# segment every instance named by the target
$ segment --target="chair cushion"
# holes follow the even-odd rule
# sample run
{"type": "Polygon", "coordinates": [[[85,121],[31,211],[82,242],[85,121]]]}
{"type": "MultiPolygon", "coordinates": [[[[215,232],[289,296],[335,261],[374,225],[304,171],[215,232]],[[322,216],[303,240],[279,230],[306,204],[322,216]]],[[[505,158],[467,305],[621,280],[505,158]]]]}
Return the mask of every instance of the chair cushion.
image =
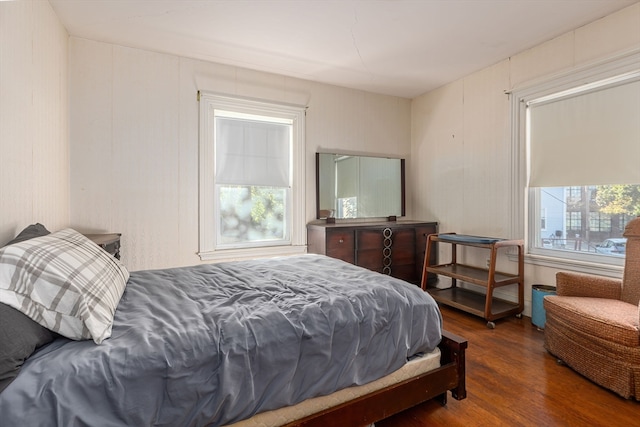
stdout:
{"type": "Polygon", "coordinates": [[[561,296],[545,296],[544,305],[547,315],[556,317],[575,329],[587,334],[627,346],[640,346],[639,315],[638,306],[614,299],[561,296]]]}

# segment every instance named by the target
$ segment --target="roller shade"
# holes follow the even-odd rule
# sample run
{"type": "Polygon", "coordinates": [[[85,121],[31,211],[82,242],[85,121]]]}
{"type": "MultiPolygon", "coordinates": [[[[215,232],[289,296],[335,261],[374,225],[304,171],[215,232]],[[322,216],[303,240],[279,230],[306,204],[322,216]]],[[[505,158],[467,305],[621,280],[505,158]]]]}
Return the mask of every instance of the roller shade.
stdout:
{"type": "Polygon", "coordinates": [[[640,184],[640,80],[635,80],[541,102],[531,102],[528,106],[529,153],[530,157],[529,186],[536,187],[612,184],[640,184]]]}
{"type": "Polygon", "coordinates": [[[337,180],[336,197],[339,198],[344,198],[357,197],[359,192],[359,161],[357,157],[346,157],[336,161],[337,175],[341,178],[337,180]]]}
{"type": "Polygon", "coordinates": [[[290,187],[291,163],[290,149],[291,143],[291,124],[266,122],[224,117],[215,117],[215,136],[216,140],[215,161],[215,178],[217,184],[236,185],[258,185],[263,186],[290,187]]]}

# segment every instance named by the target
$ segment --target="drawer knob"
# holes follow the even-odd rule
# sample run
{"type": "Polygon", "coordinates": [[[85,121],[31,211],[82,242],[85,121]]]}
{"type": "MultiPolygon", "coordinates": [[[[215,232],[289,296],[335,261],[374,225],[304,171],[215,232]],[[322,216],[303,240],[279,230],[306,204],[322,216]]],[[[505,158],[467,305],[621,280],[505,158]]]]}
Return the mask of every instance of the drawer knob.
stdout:
{"type": "Polygon", "coordinates": [[[339,243],[344,243],[344,240],[341,238],[339,241],[339,243]]]}

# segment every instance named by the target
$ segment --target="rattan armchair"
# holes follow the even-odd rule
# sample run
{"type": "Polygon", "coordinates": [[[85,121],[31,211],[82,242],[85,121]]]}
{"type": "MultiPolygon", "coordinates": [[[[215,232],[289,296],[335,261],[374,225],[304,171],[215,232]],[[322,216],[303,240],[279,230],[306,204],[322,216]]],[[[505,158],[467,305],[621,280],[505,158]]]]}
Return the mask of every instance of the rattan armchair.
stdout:
{"type": "Polygon", "coordinates": [[[624,272],[622,280],[589,275],[561,272],[556,274],[557,296],[544,296],[544,306],[546,311],[545,336],[545,348],[553,355],[576,371],[598,384],[613,391],[626,398],[640,400],[640,332],[639,328],[640,274],[640,218],[636,218],[627,225],[624,234],[627,240],[624,272]]]}

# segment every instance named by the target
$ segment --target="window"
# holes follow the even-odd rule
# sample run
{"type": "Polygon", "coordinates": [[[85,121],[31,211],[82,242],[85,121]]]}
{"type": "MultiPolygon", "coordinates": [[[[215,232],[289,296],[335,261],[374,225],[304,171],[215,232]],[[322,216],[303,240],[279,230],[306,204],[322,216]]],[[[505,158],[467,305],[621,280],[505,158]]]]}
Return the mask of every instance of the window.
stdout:
{"type": "Polygon", "coordinates": [[[212,94],[200,93],[200,249],[199,254],[202,259],[236,259],[304,252],[304,108],[212,94]]]}
{"type": "MultiPolygon", "coordinates": [[[[521,235],[527,230],[525,237],[529,260],[556,259],[548,262],[558,267],[558,262],[583,266],[598,264],[623,265],[619,250],[604,248],[613,241],[623,242],[622,234],[628,221],[640,213],[640,130],[640,85],[639,52],[632,52],[603,63],[584,68],[573,73],[555,77],[546,82],[514,92],[512,96],[514,151],[517,161],[514,197],[518,202],[514,211],[515,223],[514,234],[521,235]]],[[[624,251],[624,244],[616,246],[624,251]]]]}

